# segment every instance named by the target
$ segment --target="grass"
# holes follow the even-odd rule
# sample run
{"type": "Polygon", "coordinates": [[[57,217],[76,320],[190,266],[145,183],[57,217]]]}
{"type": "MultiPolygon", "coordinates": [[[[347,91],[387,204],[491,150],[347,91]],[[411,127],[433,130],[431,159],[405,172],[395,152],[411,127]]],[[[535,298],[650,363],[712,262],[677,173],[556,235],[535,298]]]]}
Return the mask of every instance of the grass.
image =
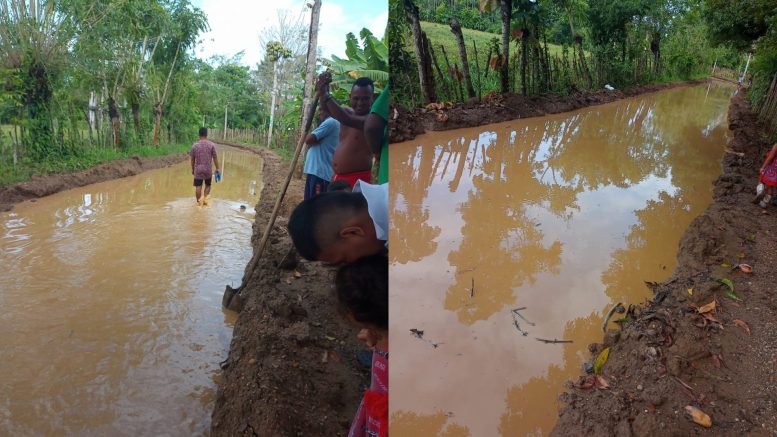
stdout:
{"type": "Polygon", "coordinates": [[[109,148],[82,148],[72,155],[65,157],[53,157],[40,162],[33,162],[23,159],[14,166],[11,156],[2,156],[0,160],[0,186],[6,186],[12,184],[28,181],[35,175],[72,172],[92,167],[105,162],[137,156],[145,157],[162,156],[180,153],[187,153],[192,145],[188,143],[180,143],[155,146],[136,146],[120,150],[109,148]]]}
{"type": "MultiPolygon", "coordinates": [[[[492,70],[487,71],[489,48],[492,44],[492,40],[496,38],[501,41],[501,34],[462,28],[472,80],[476,91],[480,90],[481,96],[491,91],[497,91],[501,89],[499,72],[492,70]],[[473,40],[477,47],[477,68],[475,60],[473,40]]],[[[431,43],[440,67],[445,74],[447,70],[441,46],[445,48],[451,67],[455,64],[461,65],[458,46],[449,26],[430,22],[421,22],[422,29],[427,35],[431,43]]],[[[548,43],[548,50],[551,58],[562,54],[563,47],[548,43]]],[[[458,100],[455,95],[444,95],[441,91],[441,85],[438,84],[438,100],[458,100]]],[[[510,42],[510,53],[513,57],[516,49],[516,42],[510,42]]],[[[407,38],[408,50],[412,53],[412,38],[407,38]]]]}

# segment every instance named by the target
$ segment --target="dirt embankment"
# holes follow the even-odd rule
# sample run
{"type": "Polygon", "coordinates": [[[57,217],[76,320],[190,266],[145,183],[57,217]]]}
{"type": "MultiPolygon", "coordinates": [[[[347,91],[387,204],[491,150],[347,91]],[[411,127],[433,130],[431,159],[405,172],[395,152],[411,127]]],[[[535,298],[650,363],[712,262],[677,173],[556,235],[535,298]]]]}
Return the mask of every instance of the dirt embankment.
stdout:
{"type": "Polygon", "coordinates": [[[586,107],[610,102],[646,93],[677,87],[706,83],[705,79],[692,81],[647,85],[612,91],[607,90],[579,92],[567,96],[545,95],[526,97],[512,93],[504,94],[490,94],[483,97],[482,102],[474,101],[445,106],[441,109],[416,108],[412,111],[399,107],[392,107],[388,142],[393,143],[410,140],[427,131],[438,131],[479,126],[512,120],[566,112],[586,107]]]}
{"type": "Polygon", "coordinates": [[[759,168],[769,148],[756,119],[741,94],[732,100],[729,111],[729,126],[733,135],[723,161],[723,172],[714,185],[714,201],[707,211],[693,221],[680,242],[677,268],[669,280],[653,287],[655,295],[652,301],[640,306],[631,305],[626,315],[630,321],[622,325],[622,330],[608,330],[602,344],[591,344],[592,360],[605,348],[609,347],[609,357],[600,373],[609,389],[599,388],[593,377],[582,377],[560,396],[564,404],[552,436],[687,436],[691,435],[728,436],[777,436],[777,303],[774,279],[777,275],[775,236],[777,232],[777,211],[773,205],[765,211],[752,203],[759,168]],[[686,415],[686,406],[696,407],[710,416],[712,427],[706,428],[692,422],[686,415]],[[720,279],[728,279],[742,301],[738,302],[726,296],[728,288],[720,279]],[[750,274],[732,267],[745,262],[754,268],[750,274]],[[712,312],[700,307],[713,303],[717,306],[712,312]]]}
{"type": "Polygon", "coordinates": [[[186,159],[188,155],[184,154],[178,154],[161,157],[134,157],[126,159],[107,162],[88,169],[72,173],[33,176],[30,181],[3,187],[0,187],[0,212],[11,210],[15,204],[26,200],[35,199],[70,189],[96,183],[134,175],[150,170],[168,166],[178,163],[186,159]]]}
{"type": "MultiPolygon", "coordinates": [[[[240,310],[228,358],[223,364],[211,430],[212,436],[282,436],[313,435],[330,436],[345,435],[369,379],[369,369],[356,361],[356,352],[362,348],[355,339],[355,330],[346,324],[336,310],[332,289],[334,269],[317,263],[286,258],[292,243],[286,230],[287,218],[293,208],[302,200],[304,182],[293,178],[280,210],[280,215],[271,232],[265,252],[253,271],[246,273],[246,284],[239,295],[232,297],[229,306],[240,310]]],[[[256,211],[252,242],[256,251],[280,189],[288,173],[288,165],[273,152],[232,145],[261,154],[265,163],[262,172],[264,186],[256,211]]]]}

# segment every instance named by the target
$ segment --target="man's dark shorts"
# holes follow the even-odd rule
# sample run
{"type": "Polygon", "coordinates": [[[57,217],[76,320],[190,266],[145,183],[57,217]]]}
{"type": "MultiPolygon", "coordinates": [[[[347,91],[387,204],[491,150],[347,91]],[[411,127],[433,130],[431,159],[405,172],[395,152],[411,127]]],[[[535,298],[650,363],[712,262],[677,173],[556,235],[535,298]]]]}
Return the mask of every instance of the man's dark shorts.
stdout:
{"type": "Polygon", "coordinates": [[[304,200],[311,198],[323,192],[326,192],[330,182],[316,176],[312,174],[307,174],[304,196],[304,200]]]}
{"type": "Polygon", "coordinates": [[[199,187],[203,185],[203,181],[204,182],[206,186],[210,187],[211,186],[212,178],[213,177],[206,179],[194,179],[194,185],[195,187],[199,187]]]}

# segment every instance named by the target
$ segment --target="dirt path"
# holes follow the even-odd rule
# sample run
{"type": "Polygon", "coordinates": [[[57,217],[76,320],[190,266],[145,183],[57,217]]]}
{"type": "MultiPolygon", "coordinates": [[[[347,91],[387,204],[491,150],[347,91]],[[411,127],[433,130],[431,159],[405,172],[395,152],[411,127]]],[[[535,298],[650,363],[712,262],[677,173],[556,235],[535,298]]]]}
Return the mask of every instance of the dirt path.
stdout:
{"type": "MultiPolygon", "coordinates": [[[[301,180],[293,179],[281,208],[280,216],[272,230],[265,253],[253,272],[248,272],[248,281],[240,296],[233,299],[232,306],[241,310],[235,328],[228,359],[223,366],[211,430],[212,436],[235,436],[239,435],[278,436],[313,435],[330,436],[345,435],[362,393],[368,383],[369,369],[360,365],[354,356],[361,347],[355,340],[355,330],[344,323],[342,317],[336,312],[331,288],[334,270],[319,263],[284,259],[292,244],[286,230],[287,218],[294,206],[302,200],[304,184],[301,180]]],[[[257,206],[252,241],[256,250],[280,188],[286,177],[289,165],[270,150],[233,145],[260,154],[264,161],[263,176],[264,188],[257,206]]]]}
{"type": "Polygon", "coordinates": [[[692,81],[646,85],[623,90],[607,91],[580,92],[567,96],[546,95],[525,97],[511,93],[502,95],[492,94],[484,96],[482,102],[458,103],[439,109],[416,108],[412,112],[400,107],[391,107],[392,118],[389,131],[389,143],[395,143],[409,140],[427,131],[438,131],[479,126],[512,120],[571,111],[585,107],[606,103],[646,93],[684,86],[706,83],[707,79],[692,81]]]}
{"type": "Polygon", "coordinates": [[[610,389],[596,388],[596,381],[582,377],[561,396],[566,405],[559,413],[559,420],[551,435],[622,436],[684,436],[695,435],[728,436],[736,435],[775,436],[777,432],[777,303],[775,298],[777,210],[773,205],[765,211],[752,203],[758,170],[769,148],[755,117],[741,94],[732,100],[729,111],[729,127],[733,134],[723,161],[723,173],[714,185],[714,201],[706,212],[693,221],[680,243],[677,268],[670,280],[654,286],[655,298],[642,306],[627,305],[629,322],[620,330],[608,330],[602,344],[591,344],[592,361],[604,347],[609,347],[609,358],[600,372],[610,389]],[[705,428],[692,422],[684,411],[688,405],[698,408],[711,417],[712,427],[705,428]],[[727,287],[718,279],[729,279],[743,302],[738,302],[726,296],[727,287]],[[715,301],[717,309],[702,316],[697,308],[715,301]],[[754,268],[750,274],[731,267],[745,262],[754,268]]]}
{"type": "Polygon", "coordinates": [[[96,183],[135,175],[150,170],[169,166],[184,161],[188,155],[184,154],[178,154],[161,157],[137,157],[107,162],[91,168],[73,173],[55,174],[40,176],[34,176],[30,181],[3,187],[0,187],[0,212],[11,210],[15,204],[26,200],[35,199],[70,189],[96,183]]]}

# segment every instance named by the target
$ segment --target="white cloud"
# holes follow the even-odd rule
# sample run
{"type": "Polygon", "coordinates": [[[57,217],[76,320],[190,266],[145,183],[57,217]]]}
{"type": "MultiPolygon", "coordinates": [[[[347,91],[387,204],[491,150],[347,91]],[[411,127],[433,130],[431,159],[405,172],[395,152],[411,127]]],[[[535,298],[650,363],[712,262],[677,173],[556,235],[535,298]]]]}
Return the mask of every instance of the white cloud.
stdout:
{"type": "MultiPolygon", "coordinates": [[[[245,0],[201,0],[201,4],[193,2],[206,13],[211,30],[201,36],[202,43],[196,48],[196,56],[206,59],[214,55],[232,56],[241,51],[245,52],[242,62],[253,67],[262,59],[263,51],[259,42],[259,36],[265,28],[277,25],[277,15],[279,10],[287,9],[292,17],[297,17],[304,9],[305,15],[303,19],[306,27],[310,20],[310,9],[305,6],[306,1],[294,0],[277,0],[267,1],[245,0]]],[[[385,30],[389,12],[385,8],[379,15],[370,15],[365,13],[357,14],[342,6],[328,1],[323,1],[319,25],[318,46],[322,56],[328,58],[333,54],[341,57],[345,57],[345,35],[349,32],[356,34],[364,27],[369,28],[377,37],[381,38],[385,30]]]]}

